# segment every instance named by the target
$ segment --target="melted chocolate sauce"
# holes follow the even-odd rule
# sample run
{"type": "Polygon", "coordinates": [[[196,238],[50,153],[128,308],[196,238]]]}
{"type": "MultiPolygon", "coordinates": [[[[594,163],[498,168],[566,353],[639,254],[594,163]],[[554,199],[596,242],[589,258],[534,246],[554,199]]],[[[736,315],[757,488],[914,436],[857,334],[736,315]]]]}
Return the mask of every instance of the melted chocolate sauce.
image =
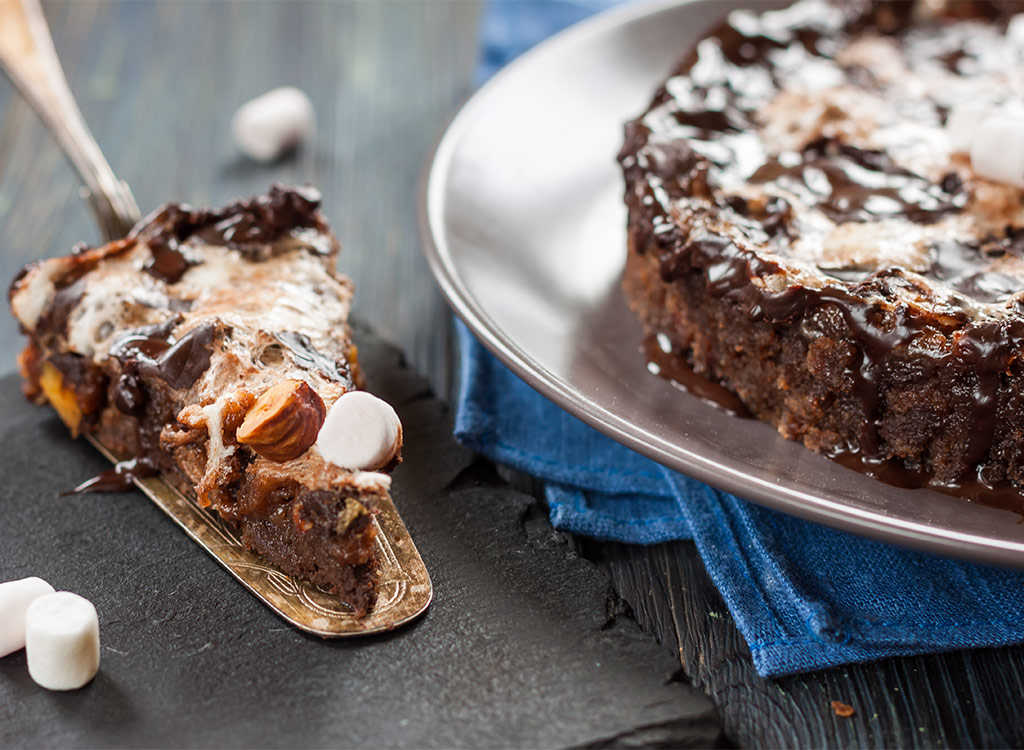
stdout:
{"type": "Polygon", "coordinates": [[[274,241],[283,230],[304,226],[315,226],[317,209],[321,199],[319,192],[312,188],[284,188],[274,185],[268,194],[248,201],[239,201],[228,205],[213,222],[195,232],[196,236],[204,242],[225,245],[237,248],[274,241]]]}
{"type": "Polygon", "coordinates": [[[123,396],[123,407],[131,410],[136,400],[132,388],[138,385],[138,375],[158,377],[174,389],[190,388],[209,367],[213,341],[216,333],[216,326],[210,323],[199,326],[172,342],[169,335],[181,320],[176,316],[161,324],[141,328],[126,334],[112,344],[110,354],[123,362],[127,376],[118,382],[118,395],[123,396]],[[125,389],[123,394],[120,389],[123,384],[125,389]]]}
{"type": "Polygon", "coordinates": [[[37,323],[37,330],[41,333],[50,333],[62,337],[67,335],[68,322],[71,314],[83,298],[87,281],[83,278],[77,278],[73,280],[66,281],[57,287],[50,303],[37,323]]]}
{"type": "Polygon", "coordinates": [[[750,178],[751,183],[773,182],[800,196],[808,206],[816,206],[836,223],[891,218],[905,218],[918,223],[932,223],[965,205],[967,197],[959,180],[944,179],[939,185],[897,166],[885,152],[865,150],[830,139],[820,139],[807,145],[797,160],[783,163],[784,156],[774,157],[757,169],[750,178]]]}
{"type": "Polygon", "coordinates": [[[752,416],[737,395],[720,384],[695,372],[681,353],[673,351],[667,352],[660,346],[656,337],[649,337],[644,340],[643,350],[650,369],[658,375],[669,380],[686,392],[720,408],[731,415],[746,418],[752,416]]]}
{"type": "MultiPolygon", "coordinates": [[[[904,489],[929,489],[983,505],[1011,511],[1024,516],[1024,489],[1009,481],[988,482],[979,475],[957,483],[938,483],[932,474],[923,470],[908,468],[902,461],[894,459],[882,460],[866,458],[860,451],[842,451],[826,456],[835,462],[887,484],[904,489]]],[[[736,394],[715,381],[694,372],[681,352],[674,350],[666,352],[655,337],[649,336],[644,339],[643,352],[652,372],[670,381],[686,392],[721,409],[730,415],[742,418],[754,418],[736,394]]]]}
{"type": "Polygon", "coordinates": [[[176,237],[164,235],[160,235],[148,240],[148,246],[153,258],[143,267],[144,271],[168,284],[176,283],[190,267],[197,265],[201,262],[189,256],[184,252],[176,237]]]}
{"type": "Polygon", "coordinates": [[[133,480],[152,477],[159,474],[159,469],[151,459],[143,457],[118,462],[111,468],[82,482],[70,491],[62,492],[61,496],[94,492],[116,492],[125,491],[133,488],[133,480]]]}
{"type": "Polygon", "coordinates": [[[187,270],[189,258],[181,252],[181,245],[192,238],[203,243],[230,247],[259,257],[269,251],[267,247],[288,230],[298,227],[317,227],[322,223],[318,212],[321,196],[314,188],[273,185],[267,194],[246,200],[237,200],[220,209],[197,209],[185,204],[168,204],[149,217],[134,232],[152,247],[156,245],[151,273],[158,276],[166,271],[169,278],[175,281],[187,270]]]}
{"type": "Polygon", "coordinates": [[[830,457],[833,461],[895,487],[906,489],[929,489],[948,495],[965,499],[977,504],[1010,511],[1021,515],[1024,522],[1024,489],[1008,481],[990,483],[977,476],[955,483],[938,483],[931,474],[922,470],[907,468],[902,462],[895,460],[877,461],[864,458],[860,453],[842,452],[830,457]]]}
{"type": "Polygon", "coordinates": [[[351,378],[346,363],[342,361],[337,361],[325,355],[314,348],[311,341],[306,335],[296,332],[287,331],[274,333],[274,338],[290,351],[297,364],[305,368],[319,370],[330,379],[351,384],[351,378]]]}
{"type": "Polygon", "coordinates": [[[954,289],[972,298],[985,303],[1002,302],[1022,290],[1020,280],[993,270],[986,270],[985,265],[993,260],[1008,255],[1024,258],[1024,229],[1008,227],[1004,237],[972,241],[949,239],[935,243],[932,247],[932,263],[927,275],[942,281],[954,289]]]}
{"type": "Polygon", "coordinates": [[[115,386],[112,396],[112,403],[116,409],[126,415],[139,417],[143,415],[148,396],[139,376],[138,363],[134,360],[128,360],[122,363],[122,372],[115,386]]]}

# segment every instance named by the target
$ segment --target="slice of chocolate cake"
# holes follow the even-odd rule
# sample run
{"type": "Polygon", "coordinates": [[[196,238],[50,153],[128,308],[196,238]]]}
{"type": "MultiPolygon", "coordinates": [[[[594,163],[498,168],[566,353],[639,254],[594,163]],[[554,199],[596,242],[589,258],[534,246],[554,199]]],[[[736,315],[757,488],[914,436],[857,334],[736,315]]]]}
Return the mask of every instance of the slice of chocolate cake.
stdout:
{"type": "Polygon", "coordinates": [[[1024,148],[1024,16],[1021,2],[870,3],[805,0],[783,11],[738,11],[693,46],[642,116],[628,124],[619,159],[625,174],[629,251],[623,286],[632,308],[668,353],[737,394],[749,412],[817,451],[874,461],[897,460],[948,487],[969,481],[1024,481],[1024,148]]]}
{"type": "Polygon", "coordinates": [[[28,397],[50,403],[75,435],[89,432],[118,454],[136,456],[135,470],[157,471],[240,530],[243,542],[287,573],[328,588],[357,612],[366,612],[374,603],[377,568],[375,509],[390,487],[389,470],[400,460],[401,428],[391,408],[364,392],[348,322],[352,285],[334,269],[339,246],[318,210],[319,196],[314,190],[274,186],[268,194],[211,211],[169,204],[145,220],[124,240],[29,265],[12,284],[9,304],[30,341],[19,360],[28,397]]]}

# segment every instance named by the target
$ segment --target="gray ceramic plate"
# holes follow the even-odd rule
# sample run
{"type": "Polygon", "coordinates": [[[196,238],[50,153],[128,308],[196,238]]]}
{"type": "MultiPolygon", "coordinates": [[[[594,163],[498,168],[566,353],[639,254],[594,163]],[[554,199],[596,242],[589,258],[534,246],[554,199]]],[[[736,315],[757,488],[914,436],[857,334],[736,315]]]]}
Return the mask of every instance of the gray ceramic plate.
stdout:
{"type": "Polygon", "coordinates": [[[985,562],[1024,567],[1024,528],[1013,513],[978,506],[928,490],[901,490],[847,469],[784,439],[766,424],[735,418],[648,373],[640,351],[642,334],[620,295],[619,282],[625,256],[625,210],[621,202],[622,184],[615,159],[621,141],[622,123],[644,109],[655,88],[693,39],[736,3],[705,1],[628,5],[581,23],[529,52],[492,79],[458,113],[438,146],[429,174],[422,206],[428,261],[452,307],[491,351],[542,394],[614,439],[663,464],[745,498],[798,516],[882,540],[985,562]]]}

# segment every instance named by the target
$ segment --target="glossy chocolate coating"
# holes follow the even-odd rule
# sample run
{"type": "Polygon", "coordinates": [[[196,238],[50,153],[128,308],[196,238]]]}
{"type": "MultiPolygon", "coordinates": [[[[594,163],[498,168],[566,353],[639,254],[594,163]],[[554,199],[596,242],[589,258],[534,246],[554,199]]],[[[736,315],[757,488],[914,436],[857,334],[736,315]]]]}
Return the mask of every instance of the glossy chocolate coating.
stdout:
{"type": "Polygon", "coordinates": [[[155,248],[153,265],[169,269],[173,277],[176,269],[186,264],[174,279],[163,279],[173,284],[187,268],[189,258],[175,259],[170,254],[180,248],[180,244],[190,239],[206,244],[224,246],[245,251],[260,252],[264,246],[274,242],[285,232],[296,228],[321,226],[318,209],[321,201],[320,193],[314,188],[273,185],[267,194],[248,199],[235,200],[220,209],[197,208],[181,203],[165,205],[141,222],[133,233],[155,248]]]}
{"type": "Polygon", "coordinates": [[[133,480],[157,476],[161,472],[155,462],[146,457],[141,457],[118,462],[112,467],[82,482],[70,491],[62,492],[62,496],[95,492],[120,492],[133,488],[133,480]]]}
{"type": "Polygon", "coordinates": [[[173,318],[165,324],[130,333],[119,339],[112,346],[109,354],[125,362],[133,362],[138,373],[159,378],[175,389],[190,388],[209,367],[213,341],[216,333],[216,327],[211,324],[205,324],[187,332],[175,340],[170,339],[170,333],[178,321],[173,318]]]}

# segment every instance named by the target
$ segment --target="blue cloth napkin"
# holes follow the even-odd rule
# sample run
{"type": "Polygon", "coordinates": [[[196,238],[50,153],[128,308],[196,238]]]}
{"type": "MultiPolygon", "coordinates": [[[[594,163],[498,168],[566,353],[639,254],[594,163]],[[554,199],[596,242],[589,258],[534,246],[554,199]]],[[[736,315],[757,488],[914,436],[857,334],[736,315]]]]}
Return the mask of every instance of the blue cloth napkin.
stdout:
{"type": "MultiPolygon", "coordinates": [[[[461,375],[456,418],[456,438],[489,458],[544,480],[553,526],[596,538],[642,544],[693,538],[711,577],[750,647],[759,674],[775,676],[882,658],[1024,642],[1024,573],[974,565],[881,544],[766,510],[658,465],[595,431],[545,399],[492,357],[460,322],[461,375]]],[[[487,75],[542,38],[613,2],[490,2],[483,21],[482,75],[487,75]]]]}

